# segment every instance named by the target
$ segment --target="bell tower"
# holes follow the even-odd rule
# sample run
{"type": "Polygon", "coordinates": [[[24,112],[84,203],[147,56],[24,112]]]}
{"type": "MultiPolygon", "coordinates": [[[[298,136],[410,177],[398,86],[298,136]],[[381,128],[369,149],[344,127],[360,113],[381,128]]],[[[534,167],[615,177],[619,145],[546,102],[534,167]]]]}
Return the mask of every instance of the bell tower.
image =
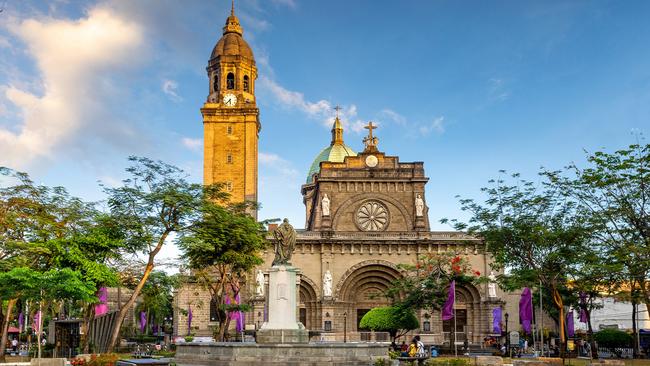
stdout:
{"type": "MultiPolygon", "coordinates": [[[[234,5],[223,29],[223,33],[213,50],[207,68],[209,80],[209,88],[207,100],[201,109],[204,127],[204,184],[223,183],[226,191],[230,193],[232,202],[257,201],[258,161],[258,138],[261,127],[255,96],[255,81],[257,77],[257,70],[252,50],[243,37],[243,30],[235,14],[234,5]]],[[[250,212],[253,217],[257,218],[257,212],[250,212]]]]}

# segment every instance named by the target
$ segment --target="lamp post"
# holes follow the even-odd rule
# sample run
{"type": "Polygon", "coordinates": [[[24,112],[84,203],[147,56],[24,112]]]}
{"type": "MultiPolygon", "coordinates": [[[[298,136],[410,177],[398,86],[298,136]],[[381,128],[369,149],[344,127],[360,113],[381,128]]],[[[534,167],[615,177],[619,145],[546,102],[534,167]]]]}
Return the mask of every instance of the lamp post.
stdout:
{"type": "Polygon", "coordinates": [[[347,311],[345,311],[343,315],[344,317],[344,343],[347,343],[347,311]]]}
{"type": "Polygon", "coordinates": [[[506,344],[506,354],[509,354],[509,349],[510,347],[509,342],[508,323],[509,314],[506,312],[504,316],[505,316],[505,322],[506,344]]]}

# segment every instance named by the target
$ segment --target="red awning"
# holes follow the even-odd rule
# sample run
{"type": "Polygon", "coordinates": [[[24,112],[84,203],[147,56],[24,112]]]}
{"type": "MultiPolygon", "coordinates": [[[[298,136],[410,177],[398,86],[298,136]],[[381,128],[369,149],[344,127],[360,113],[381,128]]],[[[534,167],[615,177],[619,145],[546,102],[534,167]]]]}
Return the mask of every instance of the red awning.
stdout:
{"type": "Polygon", "coordinates": [[[20,330],[18,328],[11,326],[9,327],[8,328],[8,333],[20,333],[20,330]]]}

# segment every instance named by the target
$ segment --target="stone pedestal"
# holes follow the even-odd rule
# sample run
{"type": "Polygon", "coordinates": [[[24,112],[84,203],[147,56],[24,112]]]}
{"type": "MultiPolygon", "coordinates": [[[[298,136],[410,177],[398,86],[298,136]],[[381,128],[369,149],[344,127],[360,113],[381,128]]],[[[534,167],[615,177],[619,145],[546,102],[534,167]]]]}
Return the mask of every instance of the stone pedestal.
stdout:
{"type": "Polygon", "coordinates": [[[269,277],[267,297],[268,321],[263,324],[261,328],[257,333],[257,343],[306,343],[309,341],[308,332],[301,323],[296,320],[297,296],[297,281],[300,271],[292,266],[281,265],[279,266],[273,266],[269,271],[269,277]]]}
{"type": "Polygon", "coordinates": [[[415,221],[415,231],[426,231],[426,224],[425,220],[423,216],[416,216],[415,221]]]}
{"type": "Polygon", "coordinates": [[[324,228],[331,228],[331,219],[330,215],[324,215],[323,217],[322,215],[321,227],[324,228]]]}

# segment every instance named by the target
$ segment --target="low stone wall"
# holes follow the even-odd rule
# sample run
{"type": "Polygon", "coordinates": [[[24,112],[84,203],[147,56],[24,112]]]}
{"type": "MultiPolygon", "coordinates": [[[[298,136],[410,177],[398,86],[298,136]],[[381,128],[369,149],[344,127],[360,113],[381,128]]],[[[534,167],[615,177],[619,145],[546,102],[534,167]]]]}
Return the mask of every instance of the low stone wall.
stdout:
{"type": "Polygon", "coordinates": [[[591,361],[591,365],[596,366],[625,366],[625,362],[624,360],[616,359],[595,359],[591,361]]]}
{"type": "Polygon", "coordinates": [[[67,360],[64,358],[33,358],[30,362],[30,366],[65,366],[67,360]]]}
{"type": "Polygon", "coordinates": [[[563,360],[560,358],[551,358],[539,357],[541,358],[529,359],[513,359],[512,362],[513,366],[563,366],[563,360]]]}
{"type": "Polygon", "coordinates": [[[350,365],[362,365],[366,366],[373,363],[378,358],[387,358],[389,343],[322,343],[300,344],[266,344],[225,342],[227,343],[178,344],[176,354],[175,361],[178,366],[188,366],[203,365],[218,366],[227,365],[250,366],[273,365],[337,366],[350,365]]]}
{"type": "Polygon", "coordinates": [[[499,356],[475,356],[477,357],[473,357],[472,356],[473,360],[472,364],[478,366],[502,366],[503,364],[503,358],[499,356]]]}

